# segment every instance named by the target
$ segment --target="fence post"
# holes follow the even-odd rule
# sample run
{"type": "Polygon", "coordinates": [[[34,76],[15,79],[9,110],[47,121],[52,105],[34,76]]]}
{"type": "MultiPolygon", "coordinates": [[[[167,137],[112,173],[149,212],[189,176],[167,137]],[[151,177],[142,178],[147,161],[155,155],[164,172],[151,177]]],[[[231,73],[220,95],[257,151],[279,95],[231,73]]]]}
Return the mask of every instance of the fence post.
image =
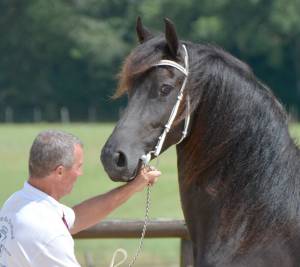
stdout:
{"type": "Polygon", "coordinates": [[[64,107],[62,107],[60,111],[61,118],[61,122],[64,123],[69,123],[70,121],[70,117],[68,108],[64,107]]]}
{"type": "Polygon", "coordinates": [[[42,116],[41,109],[37,107],[34,107],[33,112],[33,120],[36,124],[37,123],[41,122],[42,118],[42,116]]]}
{"type": "Polygon", "coordinates": [[[88,109],[88,121],[91,122],[96,122],[97,120],[97,110],[95,106],[90,106],[88,109]]]}
{"type": "Polygon", "coordinates": [[[88,252],[84,253],[84,254],[86,266],[87,267],[95,267],[95,266],[92,254],[89,252],[88,252]]]}
{"type": "Polygon", "coordinates": [[[14,110],[9,106],[8,105],[5,109],[5,116],[4,114],[5,118],[5,122],[8,123],[12,123],[14,120],[14,110]]]}
{"type": "Polygon", "coordinates": [[[188,239],[181,238],[180,247],[180,267],[193,267],[193,251],[192,244],[191,240],[186,240],[188,239]]]}

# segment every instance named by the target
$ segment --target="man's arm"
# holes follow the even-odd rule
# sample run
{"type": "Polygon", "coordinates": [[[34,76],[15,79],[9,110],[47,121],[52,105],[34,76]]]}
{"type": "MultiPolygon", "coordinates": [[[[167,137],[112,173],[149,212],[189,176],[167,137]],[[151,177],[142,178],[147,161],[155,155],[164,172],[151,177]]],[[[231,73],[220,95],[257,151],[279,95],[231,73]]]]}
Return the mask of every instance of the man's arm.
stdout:
{"type": "Polygon", "coordinates": [[[94,225],[111,213],[114,210],[129,199],[133,195],[144,188],[149,184],[153,184],[161,174],[159,171],[152,171],[146,172],[143,170],[133,181],[126,184],[118,187],[106,193],[89,199],[73,207],[75,214],[75,221],[73,226],[70,230],[72,235],[93,225],[94,225]]]}

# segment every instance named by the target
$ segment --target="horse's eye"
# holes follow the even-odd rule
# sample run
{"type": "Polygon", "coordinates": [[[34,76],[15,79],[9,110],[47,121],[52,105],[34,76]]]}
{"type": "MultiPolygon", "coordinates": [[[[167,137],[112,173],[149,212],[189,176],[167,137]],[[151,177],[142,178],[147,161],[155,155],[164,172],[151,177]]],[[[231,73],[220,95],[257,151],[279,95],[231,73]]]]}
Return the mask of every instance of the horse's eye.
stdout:
{"type": "Polygon", "coordinates": [[[165,84],[161,86],[160,90],[160,94],[161,96],[165,96],[169,94],[173,88],[171,85],[165,84]]]}

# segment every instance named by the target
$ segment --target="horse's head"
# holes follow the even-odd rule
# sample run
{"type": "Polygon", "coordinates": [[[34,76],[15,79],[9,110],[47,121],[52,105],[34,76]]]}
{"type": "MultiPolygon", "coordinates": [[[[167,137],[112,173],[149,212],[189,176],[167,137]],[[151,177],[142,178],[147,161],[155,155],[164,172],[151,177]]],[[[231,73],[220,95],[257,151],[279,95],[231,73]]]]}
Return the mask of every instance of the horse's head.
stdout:
{"type": "MultiPolygon", "coordinates": [[[[165,21],[165,34],[155,37],[143,26],[141,21],[138,17],[136,28],[140,44],[128,57],[126,60],[121,73],[119,87],[115,94],[116,97],[127,93],[128,97],[128,105],[110,137],[107,141],[101,153],[101,159],[105,169],[111,179],[118,181],[128,181],[135,176],[141,165],[141,156],[146,154],[154,150],[159,138],[163,132],[168,121],[186,78],[185,69],[180,70],[180,66],[185,67],[185,61],[186,51],[177,36],[175,28],[171,22],[167,19],[165,21]],[[177,67],[166,65],[171,61],[177,63],[177,67]]],[[[185,112],[185,93],[182,102],[179,106],[178,114],[167,135],[162,147],[162,151],[174,144],[181,138],[185,112]]]]}

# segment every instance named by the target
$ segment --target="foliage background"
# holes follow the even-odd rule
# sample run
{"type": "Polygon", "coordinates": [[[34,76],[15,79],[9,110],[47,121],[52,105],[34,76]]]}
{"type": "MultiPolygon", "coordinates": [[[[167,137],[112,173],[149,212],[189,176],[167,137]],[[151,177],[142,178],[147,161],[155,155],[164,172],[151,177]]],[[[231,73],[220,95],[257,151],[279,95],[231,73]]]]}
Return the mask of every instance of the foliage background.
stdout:
{"type": "Polygon", "coordinates": [[[0,121],[7,120],[7,110],[12,108],[13,114],[10,119],[16,121],[34,121],[34,112],[38,111],[40,115],[38,120],[49,121],[60,121],[60,108],[65,107],[69,110],[72,121],[98,120],[113,120],[117,118],[120,108],[125,105],[126,99],[112,102],[110,99],[117,82],[116,76],[125,57],[136,44],[135,26],[136,16],[141,15],[146,26],[156,32],[163,31],[163,17],[170,17],[176,25],[180,37],[195,42],[211,42],[223,47],[237,57],[247,62],[254,70],[258,77],[271,87],[289,111],[296,115],[300,112],[300,1],[296,0],[160,0],[56,0],[52,1],[36,0],[0,0],[0,121]]]}

